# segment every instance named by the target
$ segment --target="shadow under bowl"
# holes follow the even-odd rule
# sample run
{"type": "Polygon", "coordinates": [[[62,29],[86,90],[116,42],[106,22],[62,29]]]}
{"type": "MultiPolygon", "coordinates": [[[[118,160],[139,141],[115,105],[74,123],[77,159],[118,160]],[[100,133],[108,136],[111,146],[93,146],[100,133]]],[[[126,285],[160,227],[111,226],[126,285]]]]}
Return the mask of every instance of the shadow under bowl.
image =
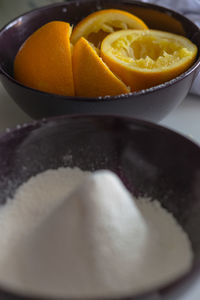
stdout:
{"type": "MultiPolygon", "coordinates": [[[[108,116],[63,116],[33,123],[22,127],[0,137],[0,204],[5,205],[6,199],[13,196],[18,186],[33,176],[48,169],[55,169],[59,167],[79,167],[84,170],[90,170],[109,169],[117,173],[129,190],[136,196],[148,196],[161,202],[162,206],[168,209],[175,217],[187,233],[191,241],[194,254],[194,260],[192,270],[174,282],[159,289],[153,290],[143,295],[126,297],[126,299],[139,300],[167,300],[172,299],[181,300],[185,292],[200,275],[200,236],[199,232],[200,224],[200,148],[188,139],[172,131],[157,125],[147,122],[124,117],[108,116]]],[[[31,299],[27,296],[22,296],[11,290],[6,290],[0,283],[0,299],[7,300],[14,300],[31,299]]]]}
{"type": "Polygon", "coordinates": [[[130,12],[143,19],[150,28],[167,31],[183,35],[190,39],[200,50],[200,29],[192,22],[180,14],[166,8],[150,4],[132,0],[92,0],[82,1],[76,0],[63,3],[55,4],[31,11],[17,18],[11,22],[0,31],[0,80],[9,94],[25,113],[36,119],[53,116],[67,114],[112,114],[135,117],[136,118],[157,122],[161,120],[171,112],[186,96],[196,75],[200,63],[199,52],[196,61],[188,70],[172,80],[160,85],[138,92],[112,97],[105,97],[101,99],[95,98],[66,97],[47,93],[32,89],[22,85],[13,79],[13,64],[15,56],[20,47],[27,38],[37,29],[48,22],[54,20],[60,20],[69,22],[75,24],[90,13],[97,10],[110,8],[121,9],[130,12]]]}

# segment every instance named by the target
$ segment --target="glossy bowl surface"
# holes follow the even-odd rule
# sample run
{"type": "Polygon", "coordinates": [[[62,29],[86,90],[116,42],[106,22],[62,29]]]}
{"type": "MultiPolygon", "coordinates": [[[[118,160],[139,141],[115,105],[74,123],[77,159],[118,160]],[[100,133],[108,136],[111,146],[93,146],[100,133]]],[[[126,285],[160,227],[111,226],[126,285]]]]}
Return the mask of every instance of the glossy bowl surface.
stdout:
{"type": "Polygon", "coordinates": [[[41,92],[24,86],[20,84],[13,79],[13,61],[18,50],[27,37],[44,24],[53,20],[62,20],[75,24],[90,13],[99,9],[114,8],[126,10],[133,13],[143,19],[150,28],[163,30],[185,35],[200,48],[200,29],[192,22],[183,16],[171,10],[159,6],[132,0],[76,0],[63,3],[55,4],[34,10],[23,15],[11,22],[0,31],[0,78],[6,90],[14,100],[27,114],[36,119],[46,117],[65,114],[113,114],[133,117],[158,122],[168,114],[184,99],[188,92],[195,77],[200,61],[198,52],[197,61],[184,73],[174,79],[163,84],[149,89],[134,93],[112,97],[105,97],[101,99],[95,98],[89,98],[67,97],[41,92]]]}
{"type": "MultiPolygon", "coordinates": [[[[135,195],[146,195],[157,200],[175,216],[189,236],[194,253],[194,263],[191,271],[171,284],[143,295],[126,297],[127,300],[181,300],[183,295],[195,280],[200,279],[200,236],[199,232],[200,224],[200,148],[188,139],[160,126],[147,122],[124,117],[106,116],[64,116],[50,119],[46,121],[40,121],[27,125],[3,135],[0,138],[0,204],[4,205],[8,197],[12,197],[17,187],[32,176],[51,168],[55,169],[62,166],[79,167],[86,170],[110,169],[117,173],[130,191],[135,195]]],[[[0,285],[0,300],[15,300],[30,299],[16,294],[13,290],[7,291],[0,285]]]]}

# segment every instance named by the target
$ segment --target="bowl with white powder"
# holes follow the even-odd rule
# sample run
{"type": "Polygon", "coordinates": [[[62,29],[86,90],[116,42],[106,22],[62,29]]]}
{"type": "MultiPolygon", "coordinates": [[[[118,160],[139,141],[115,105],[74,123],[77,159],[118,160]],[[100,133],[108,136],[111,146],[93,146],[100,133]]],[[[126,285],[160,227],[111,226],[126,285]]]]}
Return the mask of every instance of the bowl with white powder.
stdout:
{"type": "MultiPolygon", "coordinates": [[[[112,0],[67,0],[60,3],[56,3],[35,9],[17,17],[21,10],[25,11],[28,8],[44,5],[48,2],[59,2],[55,0],[23,0],[13,1],[11,10],[9,0],[0,0],[0,24],[7,18],[6,9],[9,13],[9,17],[16,16],[16,18],[8,23],[5,27],[0,30],[0,80],[10,96],[23,111],[34,119],[38,119],[67,114],[97,114],[108,115],[113,114],[127,116],[155,122],[159,122],[181,103],[188,93],[198,71],[200,64],[200,30],[198,26],[181,14],[166,7],[171,5],[167,2],[165,7],[157,5],[158,3],[162,4],[162,1],[112,0]],[[84,97],[72,96],[64,96],[41,91],[24,85],[17,81],[14,77],[13,67],[16,55],[24,41],[38,29],[47,23],[55,20],[68,22],[75,25],[90,14],[103,9],[117,9],[129,12],[142,19],[149,28],[177,34],[187,38],[198,47],[198,53],[197,58],[193,65],[185,72],[166,82],[147,89],[136,92],[114,96],[108,95],[104,97],[90,97],[82,95],[84,97]],[[23,2],[24,8],[20,7],[23,2]]],[[[187,13],[188,17],[192,17],[192,11],[187,12],[184,4],[186,0],[182,0],[183,4],[180,10],[183,14],[187,13]]],[[[56,78],[52,79],[53,85],[57,85],[54,80],[59,81],[59,75],[54,74],[56,78]]],[[[90,80],[94,90],[94,84],[96,80],[90,80]]],[[[191,5],[191,10],[195,12],[195,6],[191,5]]],[[[192,0],[196,3],[200,0],[192,0]]],[[[38,76],[42,75],[38,70],[38,76]]],[[[48,61],[49,68],[52,69],[48,61]]],[[[174,5],[174,8],[180,5],[174,5]]],[[[170,49],[170,53],[174,52],[170,49]]],[[[141,59],[143,55],[141,51],[141,59]]]]}
{"type": "Polygon", "coordinates": [[[127,118],[107,116],[74,116],[54,118],[26,125],[4,134],[0,138],[0,283],[0,296],[4,299],[75,299],[103,299],[128,298],[136,300],[180,299],[189,285],[195,280],[200,272],[200,192],[200,148],[189,140],[163,127],[146,122],[127,118]]]}

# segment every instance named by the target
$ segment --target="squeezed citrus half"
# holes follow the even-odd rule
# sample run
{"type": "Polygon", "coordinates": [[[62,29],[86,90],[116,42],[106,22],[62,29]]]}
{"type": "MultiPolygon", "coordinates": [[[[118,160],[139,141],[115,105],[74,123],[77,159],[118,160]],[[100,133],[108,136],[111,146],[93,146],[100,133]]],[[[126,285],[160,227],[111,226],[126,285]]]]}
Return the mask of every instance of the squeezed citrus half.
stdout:
{"type": "Polygon", "coordinates": [[[26,86],[42,91],[67,96],[74,96],[74,87],[72,69],[72,62],[70,41],[71,27],[68,23],[60,21],[54,21],[46,24],[33,33],[24,43],[16,55],[14,63],[14,78],[26,86]]]}
{"type": "Polygon", "coordinates": [[[111,71],[102,60],[97,53],[95,47],[82,37],[78,41],[74,46],[72,59],[73,63],[73,70],[75,90],[75,95],[85,97],[94,97],[110,95],[112,96],[127,93],[130,91],[126,85],[118,78],[111,71]]]}
{"type": "Polygon", "coordinates": [[[166,32],[154,30],[122,30],[109,34],[103,41],[101,45],[101,56],[104,61],[115,74],[117,74],[126,85],[130,86],[132,91],[137,91],[157,85],[167,81],[181,74],[191,66],[195,60],[197,53],[197,47],[188,39],[182,36],[166,32]]]}
{"type": "Polygon", "coordinates": [[[118,30],[131,29],[147,29],[147,25],[140,19],[134,15],[125,11],[121,10],[113,9],[104,9],[106,10],[101,10],[93,13],[89,15],[77,24],[73,30],[71,38],[71,41],[74,45],[80,37],[84,37],[90,42],[94,44],[95,46],[99,48],[102,41],[108,34],[114,32],[118,30]]]}

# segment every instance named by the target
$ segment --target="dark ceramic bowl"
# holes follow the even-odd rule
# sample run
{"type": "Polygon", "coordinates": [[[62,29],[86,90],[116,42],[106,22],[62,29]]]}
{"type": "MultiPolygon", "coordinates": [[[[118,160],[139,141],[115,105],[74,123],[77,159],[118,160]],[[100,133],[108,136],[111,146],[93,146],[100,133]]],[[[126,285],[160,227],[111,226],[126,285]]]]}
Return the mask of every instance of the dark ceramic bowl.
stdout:
{"type": "Polygon", "coordinates": [[[200,48],[200,29],[193,23],[183,16],[169,9],[154,5],[139,2],[132,0],[89,0],[83,1],[75,0],[64,3],[56,4],[34,10],[17,18],[6,26],[0,32],[0,78],[6,90],[14,100],[27,114],[36,119],[46,117],[64,114],[115,114],[149,120],[156,122],[162,119],[184,99],[188,92],[195,77],[200,62],[199,53],[196,62],[184,73],[172,80],[152,88],[135,93],[128,94],[123,96],[108,97],[101,99],[93,98],[66,97],[42,92],[23,86],[13,79],[13,62],[16,54],[19,48],[28,36],[41,26],[46,23],[53,20],[63,20],[75,24],[90,13],[98,9],[107,8],[114,8],[126,10],[133,13],[143,19],[150,28],[168,31],[184,35],[187,37],[200,48]]]}
{"type": "MultiPolygon", "coordinates": [[[[46,121],[39,121],[15,130],[0,137],[0,204],[4,205],[6,198],[12,196],[18,186],[32,176],[49,168],[57,168],[62,166],[79,167],[86,170],[110,169],[117,173],[131,192],[136,195],[146,195],[160,201],[163,206],[172,212],[189,236],[194,253],[194,261],[191,271],[174,282],[159,289],[150,291],[144,295],[126,297],[126,300],[181,300],[184,293],[196,279],[200,278],[200,236],[199,232],[200,224],[200,148],[189,140],[163,127],[146,122],[123,117],[101,116],[64,116],[50,119],[46,121]]],[[[6,290],[0,285],[0,300],[15,300],[30,299],[30,297],[17,295],[13,290],[6,290]]]]}

